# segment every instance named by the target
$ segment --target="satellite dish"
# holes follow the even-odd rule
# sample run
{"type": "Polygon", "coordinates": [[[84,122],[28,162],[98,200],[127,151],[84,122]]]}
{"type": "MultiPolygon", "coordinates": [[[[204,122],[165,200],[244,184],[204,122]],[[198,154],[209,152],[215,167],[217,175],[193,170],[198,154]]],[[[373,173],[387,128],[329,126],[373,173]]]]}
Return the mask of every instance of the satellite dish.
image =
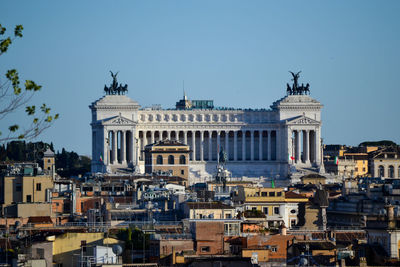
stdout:
{"type": "Polygon", "coordinates": [[[116,244],[117,245],[113,245],[112,249],[113,253],[117,255],[118,256],[122,254],[123,250],[121,246],[116,244]]]}
{"type": "Polygon", "coordinates": [[[308,260],[304,257],[303,256],[300,260],[299,264],[300,266],[304,266],[308,265],[308,260]]]}

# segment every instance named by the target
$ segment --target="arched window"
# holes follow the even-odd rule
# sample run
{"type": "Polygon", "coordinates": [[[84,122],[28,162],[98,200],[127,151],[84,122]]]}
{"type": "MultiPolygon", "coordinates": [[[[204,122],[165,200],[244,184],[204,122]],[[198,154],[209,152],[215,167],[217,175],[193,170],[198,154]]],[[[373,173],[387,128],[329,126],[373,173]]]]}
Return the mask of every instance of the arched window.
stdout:
{"type": "Polygon", "coordinates": [[[383,166],[379,166],[379,172],[378,173],[379,177],[384,177],[384,167],[383,166]]]}
{"type": "Polygon", "coordinates": [[[390,165],[392,166],[389,166],[389,176],[390,178],[394,178],[394,166],[390,165]]]}
{"type": "Polygon", "coordinates": [[[186,164],[186,157],[183,155],[181,155],[179,160],[180,164],[186,164]]]}
{"type": "Polygon", "coordinates": [[[160,155],[158,155],[157,158],[157,164],[162,165],[163,163],[163,157],[160,155]]]}
{"type": "Polygon", "coordinates": [[[174,156],[173,155],[169,155],[168,158],[168,164],[173,165],[174,163],[174,156]]]}

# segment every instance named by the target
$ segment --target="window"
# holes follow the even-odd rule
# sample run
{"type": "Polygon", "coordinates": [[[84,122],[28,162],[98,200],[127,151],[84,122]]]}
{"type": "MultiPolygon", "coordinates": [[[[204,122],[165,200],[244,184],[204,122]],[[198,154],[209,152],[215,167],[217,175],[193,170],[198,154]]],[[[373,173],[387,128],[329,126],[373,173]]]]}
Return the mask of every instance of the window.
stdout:
{"type": "Polygon", "coordinates": [[[282,196],[282,192],[277,192],[277,196],[282,196]]]}
{"type": "Polygon", "coordinates": [[[256,207],[252,207],[252,211],[256,211],[258,209],[256,207]]]}
{"type": "Polygon", "coordinates": [[[279,215],[279,207],[274,207],[274,213],[275,215],[279,215]]]}
{"type": "Polygon", "coordinates": [[[182,164],[186,164],[186,157],[183,155],[181,155],[179,159],[179,163],[182,164]]]}
{"type": "Polygon", "coordinates": [[[206,247],[201,247],[201,252],[210,252],[210,247],[208,246],[204,246],[206,247]]]}
{"type": "Polygon", "coordinates": [[[32,196],[31,195],[27,195],[26,198],[27,198],[26,202],[31,203],[32,201],[32,196]]]}
{"type": "Polygon", "coordinates": [[[51,163],[51,160],[49,159],[48,158],[47,163],[51,163]]]}
{"type": "Polygon", "coordinates": [[[181,170],[181,175],[184,175],[185,173],[185,171],[183,170],[181,170]]]}
{"type": "Polygon", "coordinates": [[[39,258],[40,259],[44,259],[44,248],[36,248],[36,253],[39,258]]]}
{"type": "Polygon", "coordinates": [[[268,207],[264,207],[263,210],[264,214],[268,215],[268,207]]]}
{"type": "Polygon", "coordinates": [[[228,219],[232,218],[231,214],[227,214],[226,213],[225,218],[228,219]]]}
{"type": "Polygon", "coordinates": [[[392,166],[389,166],[389,176],[390,178],[394,178],[394,166],[390,165],[392,166]]]}
{"type": "Polygon", "coordinates": [[[366,168],[364,166],[362,170],[363,170],[364,173],[366,170],[366,168]]]}
{"type": "Polygon", "coordinates": [[[99,202],[95,202],[95,209],[99,209],[100,205],[100,203],[99,202]]]}
{"type": "Polygon", "coordinates": [[[358,172],[358,167],[355,167],[355,171],[358,172]]]}
{"type": "Polygon", "coordinates": [[[271,197],[275,197],[275,192],[269,192],[269,196],[271,197]]]}
{"type": "Polygon", "coordinates": [[[261,192],[261,196],[263,197],[267,197],[267,192],[261,192]]]}
{"type": "Polygon", "coordinates": [[[379,166],[379,174],[378,172],[379,177],[384,177],[384,167],[383,166],[379,166]]]}
{"type": "Polygon", "coordinates": [[[158,165],[162,165],[163,163],[163,157],[160,155],[158,155],[157,158],[157,163],[158,165]]]}
{"type": "Polygon", "coordinates": [[[290,212],[293,214],[297,213],[296,212],[295,208],[294,210],[293,208],[290,212]]]}
{"type": "Polygon", "coordinates": [[[277,246],[272,246],[271,248],[271,252],[277,252],[277,246]]]}
{"type": "Polygon", "coordinates": [[[16,184],[16,192],[21,192],[22,190],[22,185],[20,184],[16,184]]]}
{"type": "Polygon", "coordinates": [[[168,158],[168,164],[173,165],[174,163],[174,156],[173,155],[169,155],[168,158]]]}
{"type": "Polygon", "coordinates": [[[292,219],[290,223],[291,228],[292,227],[295,227],[296,225],[296,220],[294,219],[292,219]]]}
{"type": "Polygon", "coordinates": [[[41,191],[41,183],[37,183],[36,185],[36,189],[37,191],[41,191]]]}

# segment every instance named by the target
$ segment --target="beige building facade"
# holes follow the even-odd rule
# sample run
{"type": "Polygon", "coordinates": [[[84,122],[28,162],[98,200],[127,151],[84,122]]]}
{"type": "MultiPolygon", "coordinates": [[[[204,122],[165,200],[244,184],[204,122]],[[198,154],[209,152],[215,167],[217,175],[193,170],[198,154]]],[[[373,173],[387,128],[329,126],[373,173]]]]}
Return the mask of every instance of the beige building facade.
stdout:
{"type": "Polygon", "coordinates": [[[145,173],[150,173],[158,172],[167,173],[173,176],[178,176],[185,179],[187,182],[189,174],[189,152],[190,154],[189,146],[183,144],[176,141],[166,140],[162,141],[159,141],[153,144],[147,145],[144,150],[145,156],[145,173]]]}
{"type": "Polygon", "coordinates": [[[7,206],[19,203],[42,203],[50,201],[50,192],[53,188],[53,180],[51,176],[47,175],[39,175],[35,176],[25,175],[16,175],[12,176],[4,176],[0,178],[0,183],[2,211],[7,206]]]}

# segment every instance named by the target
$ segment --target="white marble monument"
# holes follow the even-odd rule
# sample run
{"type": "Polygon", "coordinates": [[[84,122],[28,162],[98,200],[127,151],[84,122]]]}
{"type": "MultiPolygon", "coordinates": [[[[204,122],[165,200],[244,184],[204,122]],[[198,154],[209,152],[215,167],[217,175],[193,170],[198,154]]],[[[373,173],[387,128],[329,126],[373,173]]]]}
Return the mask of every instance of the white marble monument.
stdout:
{"type": "Polygon", "coordinates": [[[105,88],[107,94],[89,106],[92,113],[92,172],[114,172],[118,169],[135,167],[143,173],[144,167],[144,156],[142,151],[145,145],[153,143],[161,139],[175,139],[189,145],[191,149],[190,162],[190,180],[200,179],[212,176],[216,171],[216,163],[219,148],[223,147],[228,157],[227,169],[235,176],[252,176],[279,177],[283,178],[287,176],[291,165],[296,167],[319,168],[321,161],[321,110],[322,106],[319,102],[302,92],[297,93],[290,91],[288,86],[288,95],[273,103],[268,110],[236,109],[144,109],[135,101],[123,94],[112,93],[113,89],[105,88]]]}

